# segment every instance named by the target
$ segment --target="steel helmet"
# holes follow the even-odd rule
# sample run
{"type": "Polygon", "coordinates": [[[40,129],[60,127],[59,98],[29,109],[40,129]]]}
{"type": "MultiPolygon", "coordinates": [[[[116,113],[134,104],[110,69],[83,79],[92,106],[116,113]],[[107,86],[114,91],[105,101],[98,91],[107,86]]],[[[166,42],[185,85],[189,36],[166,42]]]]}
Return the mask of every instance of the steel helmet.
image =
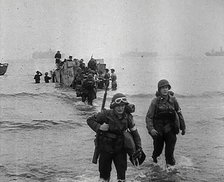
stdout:
{"type": "Polygon", "coordinates": [[[124,104],[128,104],[128,103],[127,99],[125,95],[121,93],[116,93],[118,94],[115,94],[112,98],[110,105],[110,108],[113,109],[114,107],[123,103],[124,104]]]}
{"type": "Polygon", "coordinates": [[[171,88],[170,84],[169,83],[166,79],[163,79],[159,81],[158,84],[158,90],[160,90],[160,88],[164,86],[168,86],[169,91],[171,88]]]}

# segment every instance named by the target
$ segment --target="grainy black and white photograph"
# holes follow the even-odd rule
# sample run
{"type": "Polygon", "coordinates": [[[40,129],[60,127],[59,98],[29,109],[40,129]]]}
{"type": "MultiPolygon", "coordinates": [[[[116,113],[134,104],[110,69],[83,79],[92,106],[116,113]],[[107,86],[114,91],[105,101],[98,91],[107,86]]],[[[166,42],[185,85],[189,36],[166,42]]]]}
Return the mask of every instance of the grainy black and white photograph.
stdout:
{"type": "Polygon", "coordinates": [[[193,182],[220,182],[224,180],[224,41],[224,0],[0,0],[0,182],[193,182]]]}

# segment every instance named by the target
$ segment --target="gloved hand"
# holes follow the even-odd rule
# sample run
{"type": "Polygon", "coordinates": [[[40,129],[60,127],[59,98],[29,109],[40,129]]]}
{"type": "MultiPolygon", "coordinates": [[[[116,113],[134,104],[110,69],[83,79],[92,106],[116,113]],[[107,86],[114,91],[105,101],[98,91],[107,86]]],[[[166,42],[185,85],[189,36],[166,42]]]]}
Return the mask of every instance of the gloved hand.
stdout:
{"type": "Polygon", "coordinates": [[[154,129],[151,130],[151,135],[153,136],[157,136],[158,134],[158,132],[154,129]]]}
{"type": "Polygon", "coordinates": [[[133,159],[141,158],[142,154],[142,148],[138,148],[140,149],[137,149],[135,153],[134,153],[132,157],[133,157],[133,159]]]}
{"type": "Polygon", "coordinates": [[[105,123],[103,123],[100,127],[99,129],[102,131],[108,131],[109,129],[109,125],[105,123]]]}
{"type": "Polygon", "coordinates": [[[135,159],[132,157],[130,157],[130,159],[131,163],[135,166],[139,166],[139,162],[138,158],[135,158],[135,159]]]}
{"type": "Polygon", "coordinates": [[[130,160],[134,166],[138,166],[142,164],[142,163],[145,159],[145,156],[141,156],[146,154],[143,154],[142,148],[138,148],[140,149],[137,149],[135,153],[130,157],[130,160]]]}
{"type": "Polygon", "coordinates": [[[181,135],[185,135],[185,130],[182,130],[181,135]]]}

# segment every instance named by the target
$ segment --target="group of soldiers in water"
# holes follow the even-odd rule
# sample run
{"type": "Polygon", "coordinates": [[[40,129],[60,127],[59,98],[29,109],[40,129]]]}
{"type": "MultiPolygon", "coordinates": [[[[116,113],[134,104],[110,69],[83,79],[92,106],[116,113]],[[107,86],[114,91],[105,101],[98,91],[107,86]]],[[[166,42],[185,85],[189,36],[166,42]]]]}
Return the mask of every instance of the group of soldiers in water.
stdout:
{"type": "Polygon", "coordinates": [[[71,87],[75,89],[76,91],[77,97],[82,97],[82,101],[85,102],[87,99],[88,104],[91,105],[92,105],[92,101],[96,98],[96,95],[97,89],[106,89],[108,88],[110,84],[110,79],[111,81],[111,86],[112,90],[116,90],[117,88],[116,78],[117,79],[114,69],[111,69],[111,74],[109,73],[109,69],[105,69],[105,73],[100,72],[102,71],[92,70],[88,65],[87,69],[83,70],[79,67],[77,71],[77,73],[71,85],[71,87]]]}
{"type": "Polygon", "coordinates": [[[75,89],[77,97],[81,97],[82,98],[82,102],[86,102],[86,100],[89,105],[93,105],[93,100],[96,99],[96,95],[97,89],[107,89],[109,86],[111,80],[111,89],[116,91],[117,87],[117,77],[114,69],[111,69],[111,73],[109,73],[109,69],[105,69],[105,72],[98,70],[97,63],[95,59],[91,57],[91,58],[86,66],[83,59],[77,60],[79,59],[73,59],[70,55],[68,60],[61,61],[61,55],[59,50],[55,55],[55,62],[58,70],[66,61],[74,61],[77,67],[76,73],[74,77],[74,79],[71,85],[70,86],[74,89],[75,89]]]}
{"type": "MultiPolygon", "coordinates": [[[[36,73],[34,77],[35,81],[35,83],[40,83],[40,79],[43,74],[39,71],[36,71],[36,73]]],[[[44,78],[45,83],[49,83],[49,81],[51,78],[52,77],[48,76],[48,72],[46,72],[44,78]]]]}
{"type": "MultiPolygon", "coordinates": [[[[126,182],[127,160],[127,153],[131,162],[135,166],[139,166],[145,161],[146,155],[143,151],[141,138],[134,120],[132,114],[135,110],[134,104],[129,103],[126,96],[121,93],[117,93],[111,98],[110,109],[101,108],[101,112],[95,114],[87,118],[87,123],[92,130],[96,132],[95,145],[95,149],[93,159],[93,164],[99,163],[99,182],[109,182],[111,177],[112,163],[114,163],[117,174],[117,182],[126,182]]],[[[176,163],[174,156],[174,151],[177,139],[177,135],[181,131],[181,135],[185,135],[186,125],[180,107],[174,94],[171,90],[171,86],[167,79],[163,79],[158,82],[158,87],[155,96],[152,100],[145,118],[146,126],[147,130],[153,141],[153,146],[152,159],[155,164],[158,163],[158,158],[162,153],[164,147],[165,149],[165,159],[168,172],[173,170],[176,163]]],[[[65,61],[73,61],[77,62],[78,67],[72,83],[71,87],[75,89],[78,97],[82,97],[83,102],[87,101],[89,105],[92,105],[92,101],[96,98],[96,93],[97,89],[105,89],[105,96],[111,80],[111,87],[113,91],[117,88],[115,69],[111,69],[111,75],[108,68],[104,72],[97,70],[97,64],[95,59],[91,58],[86,67],[82,59],[80,60],[72,60],[72,56],[69,56],[69,60],[64,60],[62,63],[60,52],[58,51],[55,56],[57,68],[58,70],[63,65],[65,61]]],[[[34,78],[36,83],[40,83],[41,72],[38,71],[34,78]]],[[[45,72],[45,82],[49,82],[50,77],[45,72]]],[[[105,104],[106,97],[104,97],[103,102],[105,104]]],[[[52,80],[54,77],[52,74],[52,80]]]]}
{"type": "MultiPolygon", "coordinates": [[[[98,70],[97,65],[97,63],[95,59],[91,57],[87,65],[85,64],[83,59],[77,60],[79,59],[73,59],[73,57],[69,55],[69,59],[64,59],[64,61],[61,61],[61,54],[59,50],[55,55],[55,59],[56,67],[57,69],[61,69],[61,68],[66,61],[74,61],[77,67],[76,74],[74,75],[74,79],[71,85],[69,86],[75,89],[77,97],[81,97],[83,102],[87,102],[89,105],[93,105],[93,100],[96,99],[96,95],[97,89],[107,89],[109,86],[111,80],[111,89],[116,91],[117,87],[117,77],[113,68],[111,69],[111,73],[109,73],[109,69],[106,68],[104,72],[100,70],[98,70]]],[[[51,76],[52,77],[48,76],[48,72],[46,72],[44,77],[45,83],[49,83],[49,80],[52,79],[52,82],[55,82],[55,73],[53,72],[52,71],[51,76]]],[[[42,75],[41,71],[36,71],[36,75],[34,76],[35,82],[36,83],[40,83],[40,79],[42,75]]]]}

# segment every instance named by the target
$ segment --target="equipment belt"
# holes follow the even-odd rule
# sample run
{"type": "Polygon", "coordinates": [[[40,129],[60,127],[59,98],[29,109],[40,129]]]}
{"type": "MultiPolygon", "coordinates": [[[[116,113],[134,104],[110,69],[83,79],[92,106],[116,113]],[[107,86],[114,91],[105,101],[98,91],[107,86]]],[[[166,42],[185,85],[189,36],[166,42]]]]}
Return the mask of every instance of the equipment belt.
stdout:
{"type": "Polygon", "coordinates": [[[121,135],[119,135],[112,133],[105,132],[102,134],[106,137],[110,138],[115,139],[119,137],[121,137],[121,135]]]}

